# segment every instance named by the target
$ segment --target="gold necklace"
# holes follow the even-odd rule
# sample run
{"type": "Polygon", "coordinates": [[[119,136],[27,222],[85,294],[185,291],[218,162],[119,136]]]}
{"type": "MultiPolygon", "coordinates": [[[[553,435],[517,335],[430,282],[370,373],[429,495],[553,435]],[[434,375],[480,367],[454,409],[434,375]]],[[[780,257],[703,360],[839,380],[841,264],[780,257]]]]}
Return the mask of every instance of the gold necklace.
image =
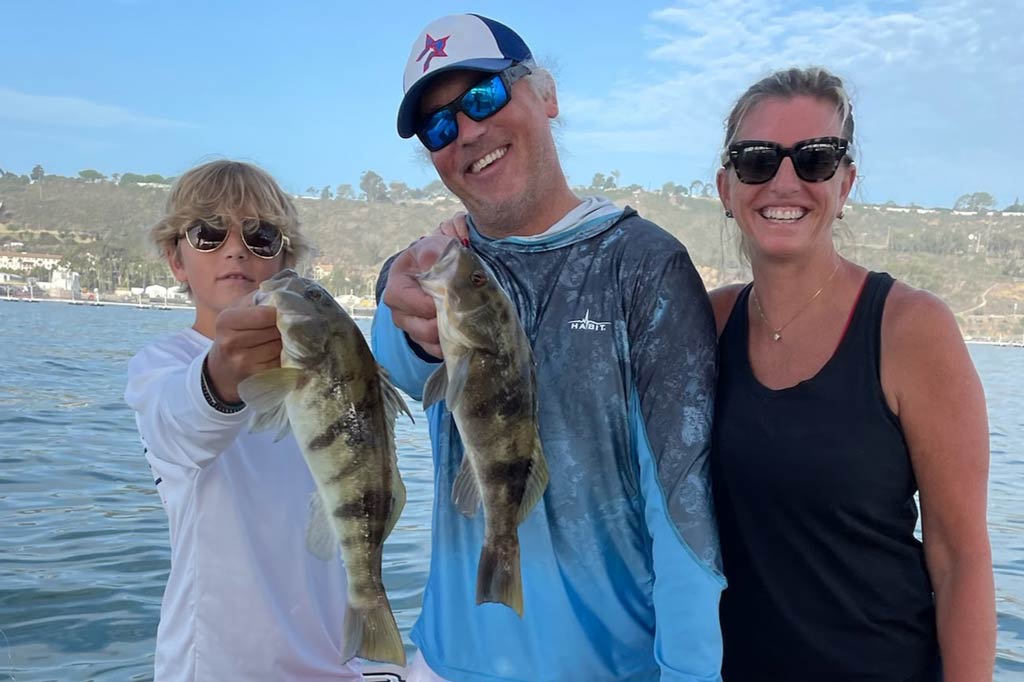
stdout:
{"type": "Polygon", "coordinates": [[[772,339],[777,342],[782,339],[782,331],[806,310],[813,302],[825,289],[837,273],[842,261],[838,260],[834,269],[823,285],[812,295],[806,304],[802,307],[784,324],[779,327],[775,328],[768,321],[757,296],[756,288],[752,288],[753,299],[757,310],[761,319],[768,328],[772,330],[772,339]]]}

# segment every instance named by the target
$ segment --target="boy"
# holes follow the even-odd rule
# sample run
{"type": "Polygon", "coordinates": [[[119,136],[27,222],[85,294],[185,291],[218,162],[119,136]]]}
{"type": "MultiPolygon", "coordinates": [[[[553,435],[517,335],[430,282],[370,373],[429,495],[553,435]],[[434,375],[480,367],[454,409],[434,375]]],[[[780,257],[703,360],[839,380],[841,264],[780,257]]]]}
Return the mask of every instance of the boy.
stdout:
{"type": "Polygon", "coordinates": [[[310,247],[301,232],[294,204],[266,172],[247,163],[215,160],[186,172],[171,191],[165,217],[152,228],[151,237],[196,305],[193,326],[148,345],[130,361],[125,399],[135,412],[138,427],[170,525],[171,569],[162,604],[155,659],[155,682],[223,680],[362,680],[355,663],[341,661],[342,620],[346,603],[346,576],[339,556],[326,563],[310,554],[305,547],[307,505],[315,485],[292,435],[274,444],[274,433],[249,433],[248,411],[238,397],[237,386],[247,376],[278,365],[281,346],[274,308],[251,305],[251,296],[261,281],[304,260],[310,247]]]}

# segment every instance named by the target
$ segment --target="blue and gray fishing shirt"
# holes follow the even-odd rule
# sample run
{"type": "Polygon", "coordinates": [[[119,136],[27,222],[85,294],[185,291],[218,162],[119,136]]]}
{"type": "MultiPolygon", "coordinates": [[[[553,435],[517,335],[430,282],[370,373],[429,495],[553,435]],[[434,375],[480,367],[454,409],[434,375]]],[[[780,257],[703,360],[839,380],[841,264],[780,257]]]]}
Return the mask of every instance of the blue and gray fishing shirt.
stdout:
{"type": "MultiPolygon", "coordinates": [[[[630,210],[592,197],[540,237],[489,239],[470,226],[472,248],[489,265],[517,308],[535,355],[540,435],[551,478],[543,498],[519,527],[524,608],[522,620],[505,604],[476,604],[477,565],[483,541],[483,514],[466,519],[451,502],[451,489],[464,455],[457,428],[442,400],[428,410],[435,475],[430,570],[421,613],[411,635],[432,670],[447,679],[471,682],[719,681],[722,651],[718,609],[723,580],[709,485],[709,448],[716,376],[716,334],[711,308],[701,280],[683,246],[674,237],[630,210]]],[[[402,390],[419,400],[426,380],[438,365],[394,325],[389,308],[381,303],[372,326],[373,353],[402,390]]],[[[387,265],[377,291],[383,291],[387,265]]]]}

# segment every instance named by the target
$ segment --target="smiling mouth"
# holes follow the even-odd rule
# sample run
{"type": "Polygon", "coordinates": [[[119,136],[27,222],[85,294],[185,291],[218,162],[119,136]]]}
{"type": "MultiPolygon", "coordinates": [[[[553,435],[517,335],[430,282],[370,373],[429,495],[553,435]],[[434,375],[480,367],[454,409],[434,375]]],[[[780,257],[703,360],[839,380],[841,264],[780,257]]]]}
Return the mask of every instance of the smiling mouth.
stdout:
{"type": "Polygon", "coordinates": [[[233,274],[225,275],[218,278],[218,280],[223,281],[229,281],[234,280],[248,282],[252,282],[252,279],[242,274],[235,273],[233,274]]]}
{"type": "Polygon", "coordinates": [[[472,175],[480,172],[484,169],[503,157],[507,152],[510,146],[506,145],[491,152],[482,158],[471,164],[469,171],[472,175]]]}
{"type": "Polygon", "coordinates": [[[800,207],[766,207],[759,210],[759,214],[766,219],[781,222],[794,222],[802,218],[808,213],[807,209],[800,207]]]}

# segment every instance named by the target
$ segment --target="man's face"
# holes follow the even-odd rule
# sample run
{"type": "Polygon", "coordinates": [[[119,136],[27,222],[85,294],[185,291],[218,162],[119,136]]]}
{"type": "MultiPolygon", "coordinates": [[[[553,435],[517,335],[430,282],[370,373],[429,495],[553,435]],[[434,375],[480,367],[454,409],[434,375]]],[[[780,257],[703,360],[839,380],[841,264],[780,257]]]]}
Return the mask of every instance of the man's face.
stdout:
{"type": "MultiPolygon", "coordinates": [[[[457,115],[458,136],[452,143],[430,156],[444,184],[463,201],[480,230],[492,237],[509,236],[518,232],[538,206],[542,206],[551,189],[560,185],[553,180],[561,175],[549,122],[559,111],[554,93],[545,99],[537,95],[524,79],[512,84],[511,98],[507,105],[491,117],[477,123],[460,111],[457,115]]],[[[467,71],[455,71],[438,77],[420,99],[420,114],[424,115],[444,106],[490,74],[467,71]]]]}

